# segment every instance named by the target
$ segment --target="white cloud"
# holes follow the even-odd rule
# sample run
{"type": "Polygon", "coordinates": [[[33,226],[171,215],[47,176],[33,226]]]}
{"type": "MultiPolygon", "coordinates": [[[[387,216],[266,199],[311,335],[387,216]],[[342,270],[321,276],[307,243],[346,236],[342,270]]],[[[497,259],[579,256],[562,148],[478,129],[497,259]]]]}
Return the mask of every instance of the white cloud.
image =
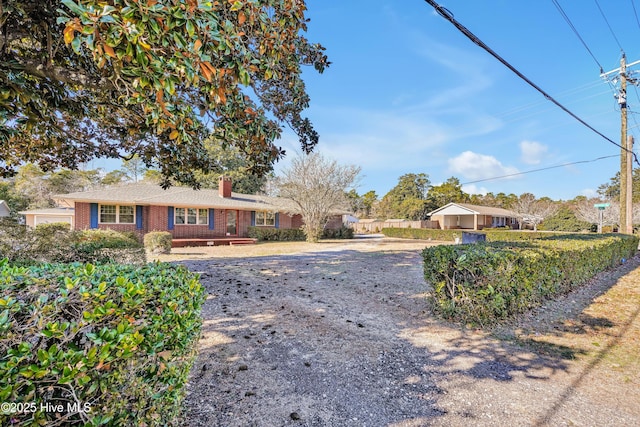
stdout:
{"type": "Polygon", "coordinates": [[[519,172],[517,168],[503,165],[499,160],[492,156],[475,153],[471,151],[465,151],[456,157],[449,159],[448,162],[450,171],[457,175],[461,175],[466,179],[477,180],[504,176],[517,173],[519,172]]]}
{"type": "Polygon", "coordinates": [[[587,189],[583,189],[580,193],[580,195],[590,198],[598,197],[599,195],[596,190],[588,188],[587,189]]]}
{"type": "Polygon", "coordinates": [[[540,163],[545,156],[548,151],[548,147],[546,145],[533,141],[522,141],[520,144],[521,155],[521,159],[523,163],[534,165],[540,163]]]}
{"type": "Polygon", "coordinates": [[[489,192],[487,188],[483,187],[479,187],[474,184],[468,184],[462,186],[462,191],[463,191],[468,194],[472,195],[474,194],[485,195],[489,192]]]}

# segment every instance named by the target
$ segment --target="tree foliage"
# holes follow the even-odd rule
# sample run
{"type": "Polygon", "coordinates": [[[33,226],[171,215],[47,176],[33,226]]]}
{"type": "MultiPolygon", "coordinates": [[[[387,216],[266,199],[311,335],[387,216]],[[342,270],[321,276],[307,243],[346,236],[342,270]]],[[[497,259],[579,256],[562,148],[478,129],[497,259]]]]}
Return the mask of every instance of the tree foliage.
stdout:
{"type": "Polygon", "coordinates": [[[464,203],[469,202],[470,198],[469,195],[462,191],[460,180],[455,177],[451,177],[443,183],[436,186],[432,186],[429,188],[428,197],[430,204],[429,209],[434,210],[449,203],[464,203]]]}
{"type": "Polygon", "coordinates": [[[470,197],[470,203],[483,206],[503,208],[504,209],[511,209],[518,200],[518,196],[512,193],[508,194],[501,192],[497,194],[490,192],[483,195],[475,194],[470,197]]]}
{"type": "MultiPolygon", "coordinates": [[[[609,182],[601,185],[598,188],[598,194],[602,197],[608,200],[619,200],[620,194],[620,172],[617,172],[615,176],[611,178],[609,182]]],[[[633,169],[632,182],[632,191],[633,195],[632,199],[633,203],[640,203],[640,168],[633,169]]]]}
{"type": "Polygon", "coordinates": [[[410,173],[401,176],[398,180],[398,184],[393,188],[382,198],[379,208],[381,216],[388,218],[396,218],[416,220],[424,219],[429,210],[429,207],[427,199],[430,181],[427,174],[423,173],[410,173]]]}
{"type": "Polygon", "coordinates": [[[560,206],[557,212],[553,215],[547,218],[540,227],[548,231],[582,232],[581,231],[591,230],[593,224],[581,220],[577,218],[575,212],[570,207],[565,205],[566,206],[560,206]]]}
{"type": "Polygon", "coordinates": [[[265,184],[269,177],[272,177],[272,173],[265,175],[251,174],[251,161],[238,147],[232,146],[223,147],[221,143],[212,137],[205,139],[204,144],[205,148],[209,154],[213,161],[210,171],[205,173],[198,171],[195,174],[198,185],[204,188],[218,188],[220,175],[224,175],[232,179],[232,191],[247,194],[255,194],[263,191],[265,184]]]}
{"type": "Polygon", "coordinates": [[[49,173],[43,171],[37,166],[33,164],[26,164],[19,168],[15,176],[6,182],[13,193],[26,203],[26,207],[31,208],[45,208],[55,206],[52,196],[56,194],[61,194],[79,191],[84,191],[96,188],[101,186],[100,171],[95,169],[91,170],[72,170],[64,169],[49,173]]]}
{"type": "Polygon", "coordinates": [[[360,168],[353,165],[340,165],[334,160],[330,160],[317,153],[295,157],[289,166],[276,179],[276,185],[279,196],[293,201],[294,206],[289,209],[291,213],[301,213],[304,222],[303,227],[308,242],[316,242],[321,236],[325,225],[332,214],[345,212],[349,206],[349,201],[346,195],[357,183],[360,168]]]}
{"type": "Polygon", "coordinates": [[[287,124],[297,133],[304,151],[309,152],[319,139],[309,120],[300,115],[310,102],[301,75],[303,65],[313,66],[320,73],[329,64],[321,46],[309,42],[302,34],[307,28],[305,0],[221,0],[217,1],[197,0],[67,0],[35,1],[3,0],[0,6],[0,175],[9,176],[24,162],[35,162],[45,171],[61,167],[77,168],[79,164],[94,158],[139,155],[147,166],[160,169],[166,186],[173,181],[196,185],[192,169],[208,170],[212,164],[202,141],[205,135],[213,134],[226,145],[235,145],[252,160],[251,171],[265,173],[285,152],[273,143],[281,134],[281,126],[287,124]]]}

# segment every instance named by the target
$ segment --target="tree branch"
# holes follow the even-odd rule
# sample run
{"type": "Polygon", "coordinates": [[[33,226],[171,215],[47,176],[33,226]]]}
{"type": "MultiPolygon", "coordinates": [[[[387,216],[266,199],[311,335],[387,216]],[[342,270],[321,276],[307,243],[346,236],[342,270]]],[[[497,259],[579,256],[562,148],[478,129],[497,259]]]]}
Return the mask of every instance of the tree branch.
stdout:
{"type": "Polygon", "coordinates": [[[68,84],[78,85],[88,89],[99,90],[108,90],[114,87],[112,82],[105,78],[95,79],[81,71],[58,66],[48,66],[39,61],[33,59],[21,57],[14,58],[20,65],[21,70],[31,75],[42,78],[57,81],[68,84]]]}

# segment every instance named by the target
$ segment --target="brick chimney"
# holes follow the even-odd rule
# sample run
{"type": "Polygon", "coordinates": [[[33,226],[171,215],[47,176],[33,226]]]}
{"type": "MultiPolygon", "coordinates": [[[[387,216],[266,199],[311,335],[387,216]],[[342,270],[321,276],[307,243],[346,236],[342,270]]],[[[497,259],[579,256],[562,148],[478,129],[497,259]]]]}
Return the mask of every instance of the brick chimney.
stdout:
{"type": "Polygon", "coordinates": [[[231,198],[232,196],[232,179],[223,175],[219,177],[219,193],[220,197],[227,198],[231,198]]]}

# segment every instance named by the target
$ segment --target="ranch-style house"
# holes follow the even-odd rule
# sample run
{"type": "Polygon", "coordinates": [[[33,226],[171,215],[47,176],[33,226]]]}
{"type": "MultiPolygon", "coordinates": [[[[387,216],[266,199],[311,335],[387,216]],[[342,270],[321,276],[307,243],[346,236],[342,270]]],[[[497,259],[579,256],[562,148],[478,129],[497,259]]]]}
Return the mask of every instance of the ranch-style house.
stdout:
{"type": "MultiPolygon", "coordinates": [[[[109,229],[126,232],[134,232],[140,235],[153,231],[167,231],[171,233],[174,241],[179,240],[195,242],[209,240],[208,244],[218,244],[248,236],[249,226],[275,228],[301,228],[303,221],[300,214],[290,214],[296,210],[291,200],[260,195],[250,195],[231,192],[232,182],[228,177],[220,176],[218,190],[210,189],[195,190],[191,188],[177,186],[164,189],[157,185],[141,183],[110,187],[105,189],[58,195],[54,197],[61,206],[73,207],[75,215],[74,228],[78,230],[87,229],[109,229]]],[[[339,215],[330,220],[326,227],[338,228],[343,224],[339,215]]]]}

